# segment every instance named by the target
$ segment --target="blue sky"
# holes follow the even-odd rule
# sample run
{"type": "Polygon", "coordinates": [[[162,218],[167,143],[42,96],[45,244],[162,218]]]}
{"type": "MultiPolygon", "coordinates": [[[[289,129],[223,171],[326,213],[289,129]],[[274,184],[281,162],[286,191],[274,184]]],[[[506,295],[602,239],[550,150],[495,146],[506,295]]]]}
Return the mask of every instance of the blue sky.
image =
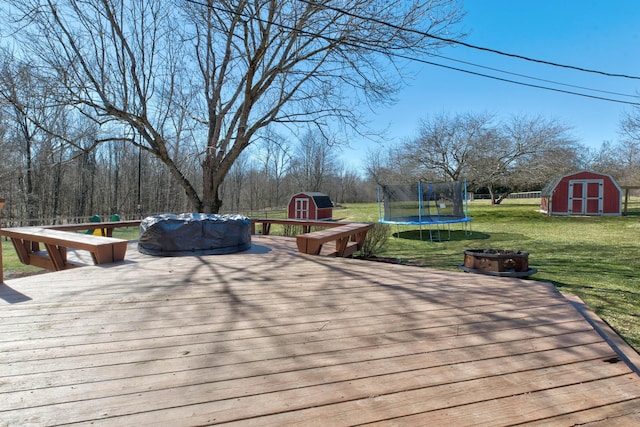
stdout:
{"type": "MultiPolygon", "coordinates": [[[[640,0],[466,0],[464,7],[466,14],[461,26],[468,35],[463,41],[470,44],[552,62],[613,73],[640,76],[640,0]]],[[[632,111],[632,106],[521,86],[414,62],[410,67],[415,76],[397,96],[397,102],[391,107],[379,108],[368,116],[382,129],[388,126],[388,135],[392,141],[402,141],[415,135],[420,120],[441,113],[490,112],[502,120],[514,115],[542,116],[559,120],[572,128],[572,135],[585,146],[598,148],[604,140],[614,141],[618,139],[618,126],[624,112],[632,111]]],[[[519,60],[456,45],[438,52],[442,56],[543,79],[600,90],[640,96],[640,80],[607,77],[519,60]]],[[[485,70],[439,58],[424,58],[431,61],[524,82],[640,103],[640,98],[625,97],[555,85],[485,70]]],[[[345,164],[360,168],[360,162],[371,143],[352,139],[350,149],[345,150],[342,157],[345,164]]]]}

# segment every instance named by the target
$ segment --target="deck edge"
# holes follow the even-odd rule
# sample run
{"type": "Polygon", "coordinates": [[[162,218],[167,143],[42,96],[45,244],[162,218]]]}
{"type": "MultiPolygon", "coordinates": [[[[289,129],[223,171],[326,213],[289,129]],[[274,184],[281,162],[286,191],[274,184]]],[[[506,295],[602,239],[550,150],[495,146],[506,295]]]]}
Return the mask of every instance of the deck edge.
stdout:
{"type": "Polygon", "coordinates": [[[608,324],[589,308],[581,298],[572,294],[565,294],[564,296],[572,305],[612,348],[636,375],[640,376],[640,354],[632,347],[608,324]]]}

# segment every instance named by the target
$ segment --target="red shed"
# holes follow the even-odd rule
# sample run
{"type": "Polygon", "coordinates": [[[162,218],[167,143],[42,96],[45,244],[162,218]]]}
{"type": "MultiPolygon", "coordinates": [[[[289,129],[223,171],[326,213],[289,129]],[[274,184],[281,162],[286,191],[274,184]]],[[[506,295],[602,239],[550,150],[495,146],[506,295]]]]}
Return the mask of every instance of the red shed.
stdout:
{"type": "Polygon", "coordinates": [[[621,215],[622,207],[622,192],[620,187],[610,175],[587,171],[582,171],[554,179],[547,184],[541,193],[541,211],[549,215],[621,215]]]}
{"type": "Polygon", "coordinates": [[[293,219],[307,219],[320,220],[325,219],[329,220],[332,219],[332,214],[333,204],[328,196],[322,193],[316,192],[304,192],[302,193],[294,194],[291,198],[288,205],[288,218],[293,219]]]}

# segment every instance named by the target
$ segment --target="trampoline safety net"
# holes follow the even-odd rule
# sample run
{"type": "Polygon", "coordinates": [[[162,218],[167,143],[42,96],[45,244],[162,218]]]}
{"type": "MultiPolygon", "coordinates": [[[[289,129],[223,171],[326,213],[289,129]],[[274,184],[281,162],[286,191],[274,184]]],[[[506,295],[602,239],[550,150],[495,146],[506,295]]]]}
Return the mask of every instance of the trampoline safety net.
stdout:
{"type": "Polygon", "coordinates": [[[382,212],[380,208],[380,222],[403,224],[443,224],[469,221],[466,188],[466,183],[462,181],[453,181],[438,183],[422,182],[407,184],[380,185],[378,193],[379,205],[384,205],[384,217],[382,212]]]}

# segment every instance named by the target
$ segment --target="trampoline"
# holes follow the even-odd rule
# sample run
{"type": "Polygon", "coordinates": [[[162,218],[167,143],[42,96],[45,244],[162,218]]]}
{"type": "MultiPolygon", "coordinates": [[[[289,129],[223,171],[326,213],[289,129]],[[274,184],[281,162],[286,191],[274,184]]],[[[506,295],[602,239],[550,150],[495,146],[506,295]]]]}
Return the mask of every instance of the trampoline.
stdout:
{"type": "Polygon", "coordinates": [[[468,215],[468,200],[465,181],[453,181],[440,183],[420,182],[408,184],[379,185],[378,191],[379,223],[402,225],[418,225],[420,229],[420,239],[423,240],[423,225],[429,232],[429,240],[442,240],[442,231],[447,230],[449,240],[451,236],[451,224],[461,224],[466,236],[471,233],[471,219],[468,215]]]}

